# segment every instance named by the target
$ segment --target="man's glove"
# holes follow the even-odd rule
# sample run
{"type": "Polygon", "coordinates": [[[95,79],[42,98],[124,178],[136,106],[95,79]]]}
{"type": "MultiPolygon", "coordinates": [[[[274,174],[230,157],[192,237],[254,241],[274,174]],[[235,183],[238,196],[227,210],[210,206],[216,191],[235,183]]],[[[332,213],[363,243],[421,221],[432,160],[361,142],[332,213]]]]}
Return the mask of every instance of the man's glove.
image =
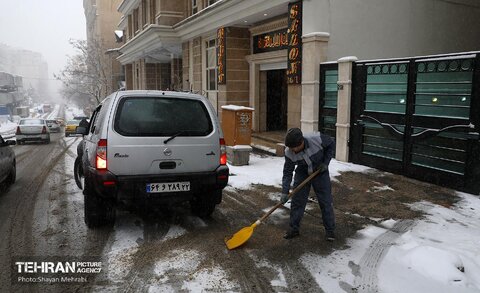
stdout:
{"type": "Polygon", "coordinates": [[[284,204],[289,200],[289,195],[285,193],[282,193],[280,199],[281,203],[284,204]]]}
{"type": "Polygon", "coordinates": [[[319,165],[317,169],[318,170],[320,170],[319,174],[320,173],[322,173],[328,170],[328,166],[327,165],[322,163],[322,164],[319,165]]]}

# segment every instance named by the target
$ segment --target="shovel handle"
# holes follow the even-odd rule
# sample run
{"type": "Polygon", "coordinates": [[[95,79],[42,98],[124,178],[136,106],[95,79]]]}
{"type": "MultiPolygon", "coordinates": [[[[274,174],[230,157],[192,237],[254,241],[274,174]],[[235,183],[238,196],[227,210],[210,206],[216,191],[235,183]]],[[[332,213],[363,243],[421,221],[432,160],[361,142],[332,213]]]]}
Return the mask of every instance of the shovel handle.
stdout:
{"type": "MultiPolygon", "coordinates": [[[[292,191],[289,193],[288,198],[290,199],[294,195],[300,190],[309,182],[320,173],[320,169],[318,170],[317,170],[308,177],[301,183],[292,191]]],[[[264,220],[278,208],[284,204],[285,203],[280,202],[273,207],[256,222],[259,223],[263,221],[264,220]]]]}

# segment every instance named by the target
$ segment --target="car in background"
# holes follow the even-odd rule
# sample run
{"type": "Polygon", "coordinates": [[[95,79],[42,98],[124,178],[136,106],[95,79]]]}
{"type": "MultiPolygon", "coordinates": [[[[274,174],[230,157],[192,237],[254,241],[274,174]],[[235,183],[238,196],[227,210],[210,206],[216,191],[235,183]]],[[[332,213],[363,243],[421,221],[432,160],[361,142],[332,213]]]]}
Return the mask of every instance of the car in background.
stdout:
{"type": "Polygon", "coordinates": [[[81,120],[74,120],[76,119],[67,121],[65,128],[65,136],[68,137],[73,134],[74,136],[76,133],[76,129],[79,125],[81,120]]]}
{"type": "Polygon", "coordinates": [[[54,118],[60,126],[65,126],[65,119],[61,117],[56,117],[54,118]]]}
{"type": "Polygon", "coordinates": [[[57,122],[56,120],[46,120],[46,123],[51,132],[60,132],[60,126],[57,122]]]}
{"type": "Polygon", "coordinates": [[[10,145],[14,145],[17,143],[13,140],[9,140],[5,141],[0,135],[0,182],[8,186],[12,185],[16,179],[16,159],[14,151],[10,147],[10,145]]]}
{"type": "Polygon", "coordinates": [[[39,141],[43,142],[47,144],[50,143],[50,131],[46,123],[46,120],[42,119],[34,118],[24,118],[19,121],[16,132],[16,139],[18,144],[23,144],[27,142],[39,141]]]}

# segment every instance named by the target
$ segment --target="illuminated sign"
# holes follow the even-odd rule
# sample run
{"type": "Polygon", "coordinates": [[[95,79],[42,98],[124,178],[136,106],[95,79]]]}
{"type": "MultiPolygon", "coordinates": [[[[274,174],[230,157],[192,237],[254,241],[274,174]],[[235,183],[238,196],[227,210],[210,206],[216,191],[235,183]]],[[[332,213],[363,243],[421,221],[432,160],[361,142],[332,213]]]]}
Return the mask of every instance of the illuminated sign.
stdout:
{"type": "Polygon", "coordinates": [[[290,84],[301,84],[301,73],[302,51],[301,39],[302,33],[302,1],[297,1],[299,2],[290,3],[288,7],[288,13],[289,11],[288,20],[288,58],[287,81],[290,84]]]}
{"type": "Polygon", "coordinates": [[[281,30],[259,35],[253,36],[253,54],[280,50],[288,48],[288,34],[286,29],[281,30]]]}
{"type": "Polygon", "coordinates": [[[218,84],[225,84],[226,82],[226,45],[226,41],[225,28],[222,27],[217,30],[217,70],[218,84]]]}

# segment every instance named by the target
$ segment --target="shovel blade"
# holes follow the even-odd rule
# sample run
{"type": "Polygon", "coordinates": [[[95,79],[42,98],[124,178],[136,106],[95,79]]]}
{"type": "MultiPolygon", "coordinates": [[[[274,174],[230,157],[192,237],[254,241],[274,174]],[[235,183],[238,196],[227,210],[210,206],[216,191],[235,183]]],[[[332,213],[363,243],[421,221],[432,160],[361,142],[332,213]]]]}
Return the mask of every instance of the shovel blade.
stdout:
{"type": "Polygon", "coordinates": [[[253,224],[253,225],[246,227],[243,228],[233,235],[230,239],[226,239],[225,242],[228,249],[231,250],[236,248],[242,245],[246,242],[247,242],[253,233],[254,229],[256,226],[256,224],[253,224]]]}

